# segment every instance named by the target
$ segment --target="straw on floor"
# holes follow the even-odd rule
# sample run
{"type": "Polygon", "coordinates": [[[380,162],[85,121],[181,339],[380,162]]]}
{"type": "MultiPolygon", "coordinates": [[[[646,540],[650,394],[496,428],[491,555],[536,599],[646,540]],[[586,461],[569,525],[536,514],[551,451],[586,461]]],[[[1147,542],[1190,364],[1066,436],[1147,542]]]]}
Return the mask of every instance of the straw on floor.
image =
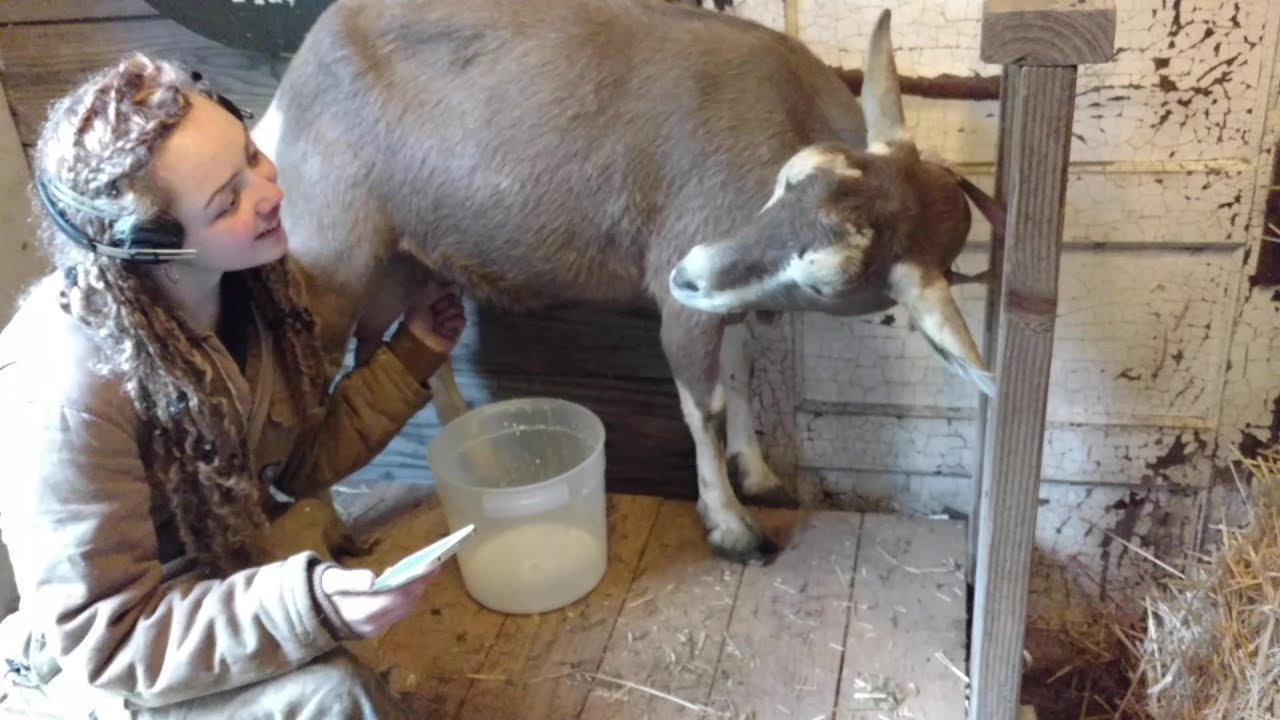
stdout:
{"type": "Polygon", "coordinates": [[[1145,686],[1146,703],[1152,716],[1166,720],[1273,720],[1280,716],[1280,531],[1280,450],[1272,448],[1249,460],[1240,459],[1248,475],[1236,479],[1249,511],[1248,523],[1239,528],[1219,527],[1223,542],[1211,558],[1190,564],[1184,578],[1169,581],[1167,589],[1147,599],[1148,629],[1141,649],[1140,684],[1145,686]]]}

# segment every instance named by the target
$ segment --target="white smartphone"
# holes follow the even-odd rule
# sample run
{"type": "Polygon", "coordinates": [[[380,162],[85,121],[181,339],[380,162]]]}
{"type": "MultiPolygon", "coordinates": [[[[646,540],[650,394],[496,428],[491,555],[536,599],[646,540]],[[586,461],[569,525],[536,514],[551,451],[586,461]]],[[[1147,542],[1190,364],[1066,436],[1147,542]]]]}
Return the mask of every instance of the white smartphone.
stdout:
{"type": "Polygon", "coordinates": [[[455,553],[462,542],[474,532],[475,526],[471,524],[402,559],[386,570],[376,579],[371,589],[372,592],[384,592],[393,590],[424,576],[441,565],[455,553]]]}

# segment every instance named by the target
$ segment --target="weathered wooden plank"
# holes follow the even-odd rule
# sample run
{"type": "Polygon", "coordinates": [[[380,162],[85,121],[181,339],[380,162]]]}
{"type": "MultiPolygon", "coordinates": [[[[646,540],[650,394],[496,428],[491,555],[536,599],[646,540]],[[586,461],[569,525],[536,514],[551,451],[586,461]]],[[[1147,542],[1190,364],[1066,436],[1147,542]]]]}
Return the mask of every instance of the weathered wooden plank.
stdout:
{"type": "MultiPolygon", "coordinates": [[[[809,469],[969,476],[981,453],[977,422],[970,414],[962,418],[910,416],[893,408],[855,406],[841,408],[840,412],[817,410],[800,412],[797,423],[803,428],[801,465],[809,469]]],[[[1169,483],[1202,486],[1210,481],[1214,452],[1211,442],[1215,427],[1209,422],[1162,424],[1155,417],[1151,423],[1128,425],[1049,423],[1046,428],[1041,473],[1045,480],[1093,484],[1156,485],[1169,483]]]]}
{"type": "Polygon", "coordinates": [[[857,562],[862,515],[839,512],[800,513],[770,509],[759,514],[762,524],[777,537],[792,536],[775,562],[767,567],[751,566],[745,568],[727,634],[729,639],[719,661],[709,705],[737,717],[791,717],[809,719],[831,712],[840,682],[842,660],[847,657],[842,640],[847,624],[857,562]]]}
{"type": "MultiPolygon", "coordinates": [[[[662,691],[696,706],[706,706],[718,660],[727,651],[726,633],[744,567],[715,557],[705,539],[705,531],[691,503],[664,502],[658,513],[656,525],[607,646],[598,674],[662,691]]],[[[589,694],[581,718],[699,717],[701,712],[600,679],[589,694]]]]}
{"type": "MultiPolygon", "coordinates": [[[[25,156],[10,115],[6,111],[0,119],[0,226],[7,229],[5,241],[0,248],[0,328],[8,323],[15,309],[15,303],[22,292],[48,265],[37,253],[35,235],[29,221],[31,210],[27,189],[30,183],[30,176],[25,156]]],[[[7,548],[0,539],[0,619],[17,609],[19,599],[7,548]]],[[[8,109],[4,84],[0,81],[0,109],[8,109]]]]}
{"type": "MultiPolygon", "coordinates": [[[[1209,425],[1216,414],[1227,359],[1223,351],[1232,335],[1231,298],[1239,281],[1239,258],[1232,247],[1220,246],[1210,249],[1096,248],[1080,247],[1064,249],[1050,383],[1049,420],[1063,423],[1209,425]]],[[[884,313],[860,318],[839,318],[810,313],[804,317],[800,353],[802,398],[830,408],[843,403],[928,408],[936,416],[959,417],[958,409],[973,409],[977,394],[943,365],[918,332],[907,329],[902,311],[894,307],[884,313]]],[[[982,327],[984,289],[969,284],[957,287],[957,300],[971,328],[982,327]]],[[[987,265],[978,248],[970,249],[956,266],[969,273],[987,265]]]]}
{"type": "Polygon", "coordinates": [[[100,19],[156,16],[158,12],[143,0],[7,0],[0,7],[0,24],[38,22],[58,22],[100,19]]]}
{"type": "MultiPolygon", "coordinates": [[[[29,221],[33,212],[28,191],[31,179],[27,161],[10,114],[4,113],[0,120],[0,227],[7,228],[5,241],[0,248],[0,328],[9,322],[15,307],[15,302],[26,287],[50,267],[38,251],[34,226],[29,221]]],[[[0,80],[0,108],[7,108],[7,87],[0,80]]]]}
{"type": "Polygon", "coordinates": [[[3,61],[3,80],[10,93],[9,100],[21,140],[26,145],[33,145],[50,103],[70,90],[89,73],[113,64],[130,52],[137,50],[182,62],[200,71],[223,93],[259,117],[269,102],[285,62],[229,48],[203,38],[168,19],[156,17],[125,21],[99,21],[75,23],[16,25],[0,27],[0,57],[3,61]]]}
{"type": "MultiPolygon", "coordinates": [[[[1064,249],[1092,250],[1100,246],[1173,249],[1230,245],[1234,247],[1251,242],[1248,185],[1253,182],[1254,166],[1240,161],[1167,161],[1121,161],[1073,166],[1068,178],[1064,224],[1064,249]]],[[[994,192],[995,165],[968,165],[959,169],[968,179],[989,192],[994,192]]],[[[969,237],[969,247],[985,247],[989,242],[990,226],[981,215],[975,214],[969,237]]],[[[1071,276],[1071,267],[1063,266],[1064,281],[1071,276]]]]}
{"type": "MultiPolygon", "coordinates": [[[[1004,66],[1002,70],[1002,93],[999,106],[999,128],[1003,131],[998,135],[996,174],[993,185],[993,196],[1003,203],[1008,202],[1012,163],[1016,156],[1013,146],[1015,134],[1004,129],[1012,128],[1018,114],[1019,84],[1022,74],[1016,66],[1004,66]]],[[[990,237],[990,257],[988,261],[991,275],[983,305],[982,353],[984,358],[995,358],[1000,350],[1000,321],[1004,291],[1005,251],[1006,235],[993,228],[990,237]]],[[[985,454],[980,451],[975,454],[972,473],[973,491],[967,541],[967,580],[974,584],[980,543],[979,532],[982,527],[986,471],[984,466],[985,454]]],[[[983,396],[978,399],[978,412],[976,432],[976,448],[984,447],[989,430],[988,421],[991,416],[991,397],[983,396]]]]}
{"type": "Polygon", "coordinates": [[[1114,0],[985,0],[983,11],[981,54],[982,61],[998,64],[1079,65],[1110,62],[1115,52],[1116,11],[1114,0]]]}
{"type": "Polygon", "coordinates": [[[589,596],[562,610],[531,616],[508,616],[490,650],[462,708],[461,717],[488,718],[557,719],[577,717],[585,701],[589,687],[573,671],[596,672],[603,657],[605,647],[644,548],[650,537],[661,501],[651,497],[612,495],[608,496],[609,565],[605,576],[589,596]]]}
{"type": "MultiPolygon", "coordinates": [[[[1228,451],[1237,448],[1250,456],[1267,444],[1280,444],[1280,390],[1275,380],[1280,369],[1280,312],[1276,312],[1280,299],[1280,243],[1267,239],[1275,236],[1269,225],[1280,224],[1280,191],[1271,189],[1280,184],[1280,78],[1280,69],[1274,61],[1266,67],[1255,98],[1254,121],[1262,136],[1257,149],[1250,216],[1257,219],[1250,245],[1240,253],[1238,293],[1234,299],[1233,332],[1229,353],[1216,445],[1228,451]]],[[[1268,3],[1265,42],[1274,48],[1280,37],[1280,3],[1268,3]]],[[[1220,518],[1221,501],[1215,500],[1210,517],[1220,518]]]]}
{"type": "Polygon", "coordinates": [[[858,570],[853,582],[852,615],[848,626],[837,716],[859,720],[875,720],[884,716],[928,718],[932,720],[965,720],[965,682],[943,662],[942,657],[964,672],[966,639],[964,546],[965,527],[963,522],[868,513],[863,521],[857,559],[858,570]]]}
{"type": "Polygon", "coordinates": [[[893,472],[835,469],[807,469],[803,473],[814,476],[812,480],[822,491],[823,507],[858,512],[894,512],[921,516],[944,515],[951,517],[961,517],[969,515],[974,491],[974,480],[968,475],[928,475],[893,472]]]}
{"type": "MultiPolygon", "coordinates": [[[[1184,568],[1189,553],[1202,549],[1202,532],[1216,538],[1218,531],[1204,528],[1223,522],[1219,513],[1206,514],[1208,492],[1200,488],[1096,486],[1045,482],[1040,489],[1035,545],[1028,588],[1028,626],[1061,630],[1078,629],[1098,624],[1100,617],[1122,623],[1139,621],[1145,616],[1145,601],[1149,594],[1172,576],[1141,553],[1155,556],[1174,568],[1184,568]],[[1138,547],[1143,553],[1136,552],[1123,543],[1138,547]]],[[[1238,498],[1237,488],[1224,486],[1224,490],[1238,498]]]]}
{"type": "MultiPolygon", "coordinates": [[[[1168,573],[1110,536],[1114,534],[1179,568],[1189,549],[1199,547],[1203,522],[1218,523],[1220,516],[1204,507],[1208,499],[1203,488],[1168,484],[1155,487],[1133,484],[1061,483],[1045,479],[1040,487],[1035,546],[1028,589],[1028,627],[1044,627],[1059,630],[1089,626],[1099,617],[1130,618],[1141,616],[1144,598],[1168,573]]],[[[836,470],[814,471],[827,507],[864,512],[898,512],[919,515],[947,514],[953,517],[966,513],[972,500],[972,480],[967,476],[945,476],[836,470]]],[[[1236,494],[1234,487],[1222,489],[1236,494]]]]}
{"type": "Polygon", "coordinates": [[[1026,612],[1027,584],[1034,537],[1058,287],[1062,221],[1076,76],[1075,68],[1019,67],[1011,115],[1007,184],[1008,215],[996,357],[990,359],[997,375],[997,394],[989,406],[984,447],[972,651],[973,685],[972,704],[975,717],[1010,720],[1016,716],[1026,612]]]}
{"type": "MultiPolygon", "coordinates": [[[[1076,123],[1071,151],[1074,163],[1170,159],[1255,161],[1260,139],[1259,115],[1266,113],[1258,101],[1266,86],[1260,82],[1272,63],[1270,2],[1223,4],[1214,0],[1186,0],[1176,3],[1129,2],[1117,5],[1116,58],[1108,64],[1082,67],[1076,102],[1076,123]]],[[[893,32],[898,70],[908,76],[999,74],[1001,67],[980,60],[982,3],[975,0],[895,3],[893,32]]],[[[993,163],[997,146],[998,102],[959,103],[907,97],[904,104],[908,126],[922,145],[953,161],[993,163]]],[[[851,68],[862,67],[870,30],[884,3],[873,0],[804,0],[800,5],[800,37],[828,64],[851,68]]]]}
{"type": "Polygon", "coordinates": [[[752,21],[778,31],[786,31],[788,6],[795,3],[789,3],[784,0],[735,0],[733,8],[726,8],[726,12],[752,21]]]}
{"type": "MultiPolygon", "coordinates": [[[[389,673],[393,686],[406,694],[415,717],[456,717],[472,681],[469,676],[478,672],[503,623],[504,616],[481,606],[467,595],[456,561],[446,564],[423,597],[419,609],[380,638],[351,644],[353,651],[371,665],[389,673]]],[[[349,563],[379,572],[406,555],[447,534],[446,518],[434,498],[397,520],[378,535],[384,539],[370,555],[349,563]]]]}
{"type": "MultiPolygon", "coordinates": [[[[473,406],[519,396],[548,395],[582,404],[599,415],[606,428],[607,480],[609,491],[693,499],[696,495],[693,446],[657,335],[658,319],[651,311],[622,312],[596,308],[568,308],[518,315],[499,312],[467,302],[468,327],[452,357],[460,390],[473,406]]],[[[420,412],[371,464],[354,475],[362,479],[393,478],[421,482],[433,481],[427,463],[427,446],[440,427],[433,407],[420,412]]],[[[794,413],[784,419],[789,428],[794,422],[794,413]]]]}

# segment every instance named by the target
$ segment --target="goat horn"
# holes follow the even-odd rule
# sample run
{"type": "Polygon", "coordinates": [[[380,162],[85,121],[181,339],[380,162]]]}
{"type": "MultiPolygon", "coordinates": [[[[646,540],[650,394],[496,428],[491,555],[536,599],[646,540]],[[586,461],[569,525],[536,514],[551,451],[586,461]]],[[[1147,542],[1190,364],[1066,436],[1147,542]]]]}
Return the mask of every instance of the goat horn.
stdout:
{"type": "Polygon", "coordinates": [[[950,286],[942,273],[924,270],[913,263],[903,262],[894,266],[890,273],[889,295],[907,310],[915,327],[921,332],[935,352],[957,373],[971,382],[986,395],[995,395],[995,379],[983,360],[972,335],[955,301],[950,286]]]}
{"type": "Polygon", "coordinates": [[[890,33],[891,10],[886,9],[881,12],[871,37],[864,75],[861,97],[867,130],[868,147],[878,144],[886,146],[909,140],[906,132],[900,87],[890,33]]]}

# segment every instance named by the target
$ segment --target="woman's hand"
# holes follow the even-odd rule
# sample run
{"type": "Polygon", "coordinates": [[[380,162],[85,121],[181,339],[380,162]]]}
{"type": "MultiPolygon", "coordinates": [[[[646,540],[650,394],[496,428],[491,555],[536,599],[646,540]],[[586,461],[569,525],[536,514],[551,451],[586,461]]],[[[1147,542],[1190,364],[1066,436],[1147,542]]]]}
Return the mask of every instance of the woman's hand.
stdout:
{"type": "Polygon", "coordinates": [[[446,355],[451,352],[465,328],[466,317],[457,289],[453,286],[431,281],[414,300],[410,302],[405,314],[405,324],[422,341],[436,351],[446,355]]]}
{"type": "Polygon", "coordinates": [[[392,626],[412,613],[424,592],[426,587],[435,576],[438,570],[394,590],[385,592],[369,592],[375,580],[375,573],[366,569],[348,569],[337,567],[330,567],[325,569],[320,577],[321,588],[348,627],[366,639],[380,636],[392,626]]]}

